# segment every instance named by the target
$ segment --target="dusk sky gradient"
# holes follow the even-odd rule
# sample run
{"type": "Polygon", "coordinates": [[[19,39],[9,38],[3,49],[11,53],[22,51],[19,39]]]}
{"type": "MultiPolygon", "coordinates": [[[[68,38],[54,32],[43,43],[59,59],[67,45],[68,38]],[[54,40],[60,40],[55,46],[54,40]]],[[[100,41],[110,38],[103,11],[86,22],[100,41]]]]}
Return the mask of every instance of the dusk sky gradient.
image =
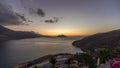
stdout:
{"type": "Polygon", "coordinates": [[[101,32],[109,31],[117,29],[120,29],[120,0],[1,0],[0,3],[7,4],[5,5],[9,5],[12,7],[14,11],[22,15],[28,20],[33,21],[31,22],[24,22],[29,25],[5,25],[5,26],[14,30],[27,31],[34,31],[44,35],[56,35],[63,34],[71,36],[78,36],[85,35],[89,35],[101,32]],[[40,8],[45,12],[45,16],[43,17],[38,16],[37,14],[33,14],[35,9],[36,10],[40,8]],[[59,19],[59,21],[55,23],[45,23],[44,20],[51,19],[53,19],[53,17],[58,17],[59,19]]]}

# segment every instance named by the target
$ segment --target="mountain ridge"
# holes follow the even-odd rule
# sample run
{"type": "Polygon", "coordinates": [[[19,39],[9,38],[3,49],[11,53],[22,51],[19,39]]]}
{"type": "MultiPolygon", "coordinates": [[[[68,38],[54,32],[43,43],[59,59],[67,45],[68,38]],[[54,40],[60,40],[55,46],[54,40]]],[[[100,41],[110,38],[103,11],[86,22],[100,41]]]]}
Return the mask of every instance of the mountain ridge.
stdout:
{"type": "Polygon", "coordinates": [[[31,38],[40,37],[43,36],[34,32],[22,31],[16,31],[12,30],[0,25],[0,42],[2,42],[10,40],[18,39],[31,38]]]}
{"type": "Polygon", "coordinates": [[[116,30],[110,31],[109,32],[99,33],[89,36],[86,37],[80,40],[77,40],[72,43],[74,47],[75,46],[76,46],[80,48],[84,51],[96,49],[97,48],[109,47],[113,48],[111,47],[117,47],[118,43],[120,40],[120,29],[116,30]]]}

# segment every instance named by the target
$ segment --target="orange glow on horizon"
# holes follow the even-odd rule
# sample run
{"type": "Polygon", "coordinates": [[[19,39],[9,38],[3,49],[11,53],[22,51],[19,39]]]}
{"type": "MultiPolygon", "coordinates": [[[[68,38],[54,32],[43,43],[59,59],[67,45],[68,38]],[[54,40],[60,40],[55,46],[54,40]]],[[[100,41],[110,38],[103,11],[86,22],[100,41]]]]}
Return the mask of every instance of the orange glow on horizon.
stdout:
{"type": "Polygon", "coordinates": [[[36,32],[43,35],[52,36],[57,36],[62,34],[68,36],[85,36],[90,35],[90,33],[80,30],[82,31],[79,31],[71,29],[48,29],[50,30],[46,29],[48,30],[36,30],[36,32]]]}
{"type": "Polygon", "coordinates": [[[50,29],[44,30],[46,29],[42,30],[44,29],[32,29],[32,27],[28,26],[21,26],[23,27],[19,26],[6,26],[6,27],[16,31],[33,31],[40,34],[50,36],[57,36],[62,34],[68,36],[87,36],[92,34],[96,32],[88,31],[81,30],[79,31],[73,30],[71,29],[72,30],[68,29],[64,30],[66,29],[50,29]]]}
{"type": "Polygon", "coordinates": [[[77,33],[72,32],[74,33],[58,33],[46,32],[36,32],[43,35],[52,36],[57,36],[62,34],[68,36],[87,36],[91,34],[87,34],[77,33]]]}

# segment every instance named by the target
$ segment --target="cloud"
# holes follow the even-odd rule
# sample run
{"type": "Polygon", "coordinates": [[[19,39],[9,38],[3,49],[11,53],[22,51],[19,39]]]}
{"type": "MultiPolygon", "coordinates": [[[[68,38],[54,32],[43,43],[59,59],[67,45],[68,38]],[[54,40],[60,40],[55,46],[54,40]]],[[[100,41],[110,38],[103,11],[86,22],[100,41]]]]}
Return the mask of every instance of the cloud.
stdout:
{"type": "Polygon", "coordinates": [[[54,17],[54,21],[57,22],[59,21],[59,18],[58,17],[54,17]]]}
{"type": "Polygon", "coordinates": [[[45,17],[45,12],[43,12],[43,10],[39,8],[37,11],[37,13],[38,15],[43,17],[44,15],[45,17]]]}
{"type": "Polygon", "coordinates": [[[0,25],[20,25],[25,24],[22,22],[26,20],[24,16],[20,16],[22,15],[16,13],[10,5],[7,5],[0,3],[0,25]]]}
{"type": "Polygon", "coordinates": [[[55,23],[54,20],[50,19],[49,20],[45,20],[45,23],[55,23]]]}
{"type": "Polygon", "coordinates": [[[28,20],[28,22],[32,22],[34,21],[28,20]]]}
{"type": "MultiPolygon", "coordinates": [[[[22,25],[29,24],[25,22],[31,22],[33,21],[28,21],[28,19],[23,15],[25,14],[21,14],[17,12],[15,12],[13,8],[12,7],[12,6],[1,3],[0,4],[0,25],[22,25]]],[[[30,8],[28,12],[30,12],[30,14],[33,14],[37,15],[41,17],[44,17],[45,16],[45,12],[43,10],[39,8],[40,9],[36,9],[30,8]]],[[[32,16],[33,16],[34,15],[32,15],[32,16]]]]}
{"type": "Polygon", "coordinates": [[[53,19],[51,19],[45,20],[45,23],[55,23],[59,22],[59,19],[61,18],[57,17],[53,17],[53,19]]]}
{"type": "Polygon", "coordinates": [[[21,15],[17,13],[15,14],[20,17],[23,21],[27,21],[25,17],[26,16],[21,15]]]}
{"type": "Polygon", "coordinates": [[[40,16],[40,17],[44,17],[45,16],[45,12],[41,9],[40,8],[38,9],[29,8],[28,13],[29,11],[30,15],[32,14],[40,16]]]}
{"type": "Polygon", "coordinates": [[[40,8],[35,6],[35,4],[38,4],[34,2],[36,1],[35,0],[21,0],[21,3],[25,10],[28,9],[28,13],[33,16],[33,15],[37,15],[41,17],[44,17],[45,15],[45,11],[44,13],[43,9],[40,8]]]}

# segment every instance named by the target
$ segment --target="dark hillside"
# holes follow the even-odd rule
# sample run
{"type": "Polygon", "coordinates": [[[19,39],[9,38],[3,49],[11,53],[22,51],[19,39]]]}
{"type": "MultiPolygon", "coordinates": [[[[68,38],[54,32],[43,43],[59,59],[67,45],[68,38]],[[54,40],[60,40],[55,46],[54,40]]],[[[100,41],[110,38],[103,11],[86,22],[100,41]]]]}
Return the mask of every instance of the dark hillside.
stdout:
{"type": "Polygon", "coordinates": [[[104,33],[100,33],[83,38],[85,39],[75,41],[74,40],[73,45],[81,48],[81,49],[87,51],[85,50],[90,50],[101,47],[101,48],[104,47],[116,47],[117,46],[119,41],[120,41],[120,29],[118,30],[116,30],[104,33]]]}

